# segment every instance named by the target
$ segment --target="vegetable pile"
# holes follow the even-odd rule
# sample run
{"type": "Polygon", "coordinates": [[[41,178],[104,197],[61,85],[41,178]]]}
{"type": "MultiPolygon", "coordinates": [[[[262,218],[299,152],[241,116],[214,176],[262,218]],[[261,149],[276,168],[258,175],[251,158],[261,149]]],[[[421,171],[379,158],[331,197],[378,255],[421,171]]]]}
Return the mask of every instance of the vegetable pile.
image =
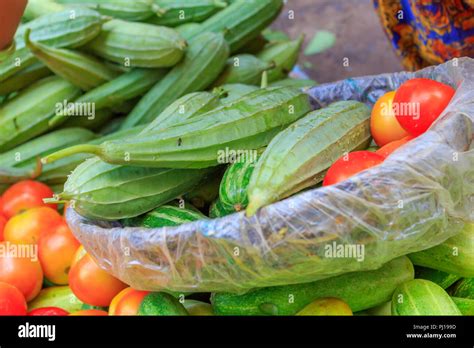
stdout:
{"type": "Polygon", "coordinates": [[[394,151],[427,131],[448,105],[456,90],[435,80],[415,78],[381,97],[372,109],[358,101],[339,101],[314,112],[304,88],[316,83],[289,78],[303,45],[303,35],[295,40],[267,28],[282,10],[283,0],[131,0],[32,0],[15,38],[15,50],[0,66],[0,187],[3,192],[0,203],[0,273],[0,315],[308,315],[378,315],[472,315],[474,311],[474,224],[466,224],[461,233],[433,248],[394,259],[377,270],[349,273],[309,283],[256,289],[245,294],[218,293],[202,294],[142,291],[131,287],[101,269],[75,238],[57,207],[63,203],[89,219],[115,221],[122,227],[158,228],[223,217],[241,211],[252,217],[259,209],[309,189],[336,184],[384,162],[394,151]],[[39,258],[11,256],[23,247],[28,247],[39,258]],[[450,253],[453,245],[460,251],[456,256],[450,253]]]}

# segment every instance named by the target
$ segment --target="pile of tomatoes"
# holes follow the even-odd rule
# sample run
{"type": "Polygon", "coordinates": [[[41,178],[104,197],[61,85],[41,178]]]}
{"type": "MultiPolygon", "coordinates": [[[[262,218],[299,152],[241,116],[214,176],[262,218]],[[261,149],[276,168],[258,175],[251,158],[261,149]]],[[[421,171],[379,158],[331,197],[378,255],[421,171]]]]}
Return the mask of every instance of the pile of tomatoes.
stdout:
{"type": "Polygon", "coordinates": [[[0,198],[0,315],[97,315],[120,314],[136,314],[138,307],[146,292],[138,291],[132,289],[100,268],[95,261],[84,249],[72,234],[63,216],[59,213],[57,205],[44,203],[43,198],[52,198],[53,192],[49,187],[39,182],[28,180],[12,185],[0,198]],[[84,306],[70,314],[68,306],[64,308],[47,305],[49,301],[43,301],[40,297],[69,285],[78,303],[84,302],[84,306]],[[29,304],[39,302],[47,304],[41,307],[28,310],[29,304]]]}
{"type": "Polygon", "coordinates": [[[389,92],[382,96],[375,104],[372,110],[370,126],[373,139],[378,148],[376,151],[357,151],[349,153],[339,159],[330,167],[323,181],[323,186],[332,185],[345,180],[362,171],[380,164],[391,154],[403,145],[427,131],[436,119],[440,116],[451,100],[455,93],[455,89],[442,83],[430,79],[416,78],[408,81],[401,85],[398,90],[389,92]]]}

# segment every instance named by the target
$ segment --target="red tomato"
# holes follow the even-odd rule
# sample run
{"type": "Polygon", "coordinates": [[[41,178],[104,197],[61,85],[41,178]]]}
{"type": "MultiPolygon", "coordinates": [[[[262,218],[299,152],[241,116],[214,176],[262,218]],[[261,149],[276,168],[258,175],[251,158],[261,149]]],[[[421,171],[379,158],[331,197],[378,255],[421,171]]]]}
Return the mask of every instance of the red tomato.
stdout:
{"type": "Polygon", "coordinates": [[[392,153],[400,147],[415,138],[412,136],[407,136],[402,139],[388,143],[376,151],[375,153],[380,155],[386,158],[392,153]]]}
{"type": "Polygon", "coordinates": [[[0,216],[0,242],[3,241],[4,241],[4,229],[7,222],[7,219],[1,215],[0,216]]]}
{"type": "Polygon", "coordinates": [[[39,308],[32,310],[28,312],[28,316],[66,316],[70,313],[61,308],[55,307],[42,307],[44,308],[39,308]]]}
{"type": "Polygon", "coordinates": [[[0,316],[21,315],[27,315],[27,303],[22,293],[15,287],[9,284],[4,282],[0,282],[0,316]]]}
{"type": "Polygon", "coordinates": [[[71,267],[73,266],[81,259],[87,254],[87,252],[82,244],[80,246],[77,250],[74,255],[71,263],[71,267]]]}
{"type": "Polygon", "coordinates": [[[64,221],[60,214],[54,209],[47,207],[36,207],[38,208],[33,208],[20,213],[12,217],[6,224],[4,232],[4,239],[13,243],[24,244],[37,244],[42,234],[55,229],[64,221]]]}
{"type": "Polygon", "coordinates": [[[35,207],[46,206],[54,209],[58,208],[56,204],[45,204],[43,201],[44,198],[51,198],[54,193],[48,186],[40,182],[30,180],[26,180],[17,183],[8,188],[3,195],[3,209],[4,215],[8,218],[10,218],[21,211],[35,207]]]}
{"type": "Polygon", "coordinates": [[[36,259],[35,250],[31,245],[20,245],[7,242],[0,242],[0,249],[2,254],[0,258],[0,282],[4,282],[12,285],[22,292],[27,301],[29,301],[36,297],[41,289],[43,281],[43,273],[39,261],[36,259]]]}
{"type": "Polygon", "coordinates": [[[5,216],[5,215],[3,211],[3,198],[4,197],[0,196],[0,216],[6,217],[5,216]]]}
{"type": "Polygon", "coordinates": [[[128,286],[100,268],[88,253],[72,266],[69,275],[69,285],[74,294],[84,303],[95,306],[108,307],[115,296],[128,286]]]}
{"type": "Polygon", "coordinates": [[[397,120],[393,111],[393,100],[395,95],[395,91],[387,93],[377,100],[372,110],[370,124],[371,128],[371,132],[375,142],[378,146],[382,146],[388,143],[403,138],[409,134],[402,128],[397,120]]]}
{"type": "Polygon", "coordinates": [[[384,162],[384,157],[378,154],[368,151],[357,151],[348,154],[337,160],[329,169],[323,181],[323,186],[326,186],[335,184],[345,180],[360,172],[384,162]]]}
{"type": "Polygon", "coordinates": [[[80,244],[73,235],[65,221],[58,225],[55,229],[42,234],[39,239],[38,250],[40,262],[46,279],[57,285],[64,285],[68,284],[68,275],[72,262],[74,256],[80,244]]]}
{"type": "Polygon", "coordinates": [[[401,85],[396,92],[393,103],[394,112],[399,123],[409,134],[417,136],[425,132],[431,125],[441,114],[448,105],[455,93],[455,89],[447,85],[433,80],[422,78],[417,78],[408,81],[401,85]]]}
{"type": "Polygon", "coordinates": [[[109,315],[137,315],[139,307],[144,297],[150,292],[136,290],[129,287],[123,290],[118,294],[114,298],[110,304],[109,309],[109,315]]]}
{"type": "Polygon", "coordinates": [[[72,313],[70,316],[108,316],[108,314],[106,311],[94,309],[91,309],[87,310],[83,310],[72,313]]]}

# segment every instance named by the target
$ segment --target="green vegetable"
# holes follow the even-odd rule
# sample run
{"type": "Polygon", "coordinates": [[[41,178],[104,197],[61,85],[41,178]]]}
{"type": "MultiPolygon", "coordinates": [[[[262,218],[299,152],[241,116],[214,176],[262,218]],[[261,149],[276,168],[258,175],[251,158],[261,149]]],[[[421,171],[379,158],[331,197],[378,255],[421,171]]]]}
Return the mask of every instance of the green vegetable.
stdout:
{"type": "Polygon", "coordinates": [[[116,18],[131,21],[140,21],[145,20],[156,15],[153,6],[153,0],[75,0],[56,0],[61,4],[73,6],[86,6],[96,10],[102,14],[116,18]]]}
{"type": "Polygon", "coordinates": [[[182,208],[178,206],[170,205],[163,205],[140,217],[135,218],[130,221],[125,221],[125,225],[135,227],[158,228],[169,226],[175,226],[203,219],[207,219],[208,218],[195,209],[187,208],[182,208]]]}
{"type": "Polygon", "coordinates": [[[107,220],[125,219],[143,214],[189,192],[210,173],[209,170],[191,170],[151,168],[127,166],[116,166],[105,163],[96,158],[91,158],[79,165],[69,177],[64,187],[64,192],[58,195],[57,200],[69,200],[74,209],[80,214],[86,217],[107,220]]]}
{"type": "Polygon", "coordinates": [[[288,125],[306,114],[310,109],[308,96],[297,89],[281,88],[264,89],[248,94],[233,104],[214,109],[189,122],[166,129],[147,132],[136,138],[105,142],[99,146],[84,145],[63,150],[44,159],[45,163],[77,153],[93,153],[109,163],[168,168],[204,168],[218,165],[225,162],[225,154],[229,149],[240,152],[260,148],[268,144],[272,138],[288,125]]]}
{"type": "Polygon", "coordinates": [[[435,283],[444,289],[446,289],[449,287],[462,277],[455,275],[440,271],[433,269],[423,267],[419,266],[415,266],[415,278],[419,279],[423,279],[431,281],[435,283]]]}
{"type": "Polygon", "coordinates": [[[228,46],[221,34],[205,33],[192,40],[183,61],[175,67],[147,93],[130,114],[122,125],[122,129],[129,128],[134,126],[151,122],[168,106],[179,98],[187,94],[205,89],[217,78],[224,66],[229,54],[228,46]]]}
{"type": "Polygon", "coordinates": [[[297,61],[304,40],[304,36],[302,35],[297,40],[285,42],[277,43],[269,46],[257,55],[259,59],[265,62],[274,64],[274,68],[268,71],[268,81],[271,82],[277,81],[287,77],[287,75],[291,72],[297,61]]]}
{"type": "Polygon", "coordinates": [[[256,85],[260,85],[263,72],[269,70],[274,66],[274,62],[265,62],[255,56],[248,54],[242,54],[229,58],[226,67],[214,84],[217,86],[225,84],[237,84],[256,85]]]}
{"type": "Polygon", "coordinates": [[[449,290],[451,296],[463,298],[473,299],[474,301],[474,278],[463,278],[453,285],[449,290]]]}
{"type": "Polygon", "coordinates": [[[148,22],[157,25],[161,25],[173,27],[187,23],[198,23],[203,21],[227,6],[226,2],[222,0],[191,0],[193,1],[185,0],[153,0],[159,11],[158,15],[149,19],[148,22]]]}
{"type": "Polygon", "coordinates": [[[339,276],[308,283],[272,287],[253,290],[243,295],[224,293],[216,293],[211,296],[211,302],[216,315],[294,315],[315,300],[320,298],[329,297],[339,298],[348,304],[353,312],[368,309],[389,301],[397,286],[414,278],[413,266],[407,257],[400,257],[387,263],[378,270],[347,273],[339,276]]]}
{"type": "Polygon", "coordinates": [[[48,122],[58,111],[62,111],[63,103],[67,103],[75,100],[80,94],[80,90],[60,77],[49,77],[35,83],[4,104],[0,109],[0,151],[3,152],[8,150],[50,130],[48,122]]]}
{"type": "Polygon", "coordinates": [[[456,297],[452,297],[453,302],[454,302],[462,314],[462,315],[467,316],[474,316],[474,300],[472,299],[460,298],[456,297]]]}
{"type": "Polygon", "coordinates": [[[145,296],[140,305],[138,311],[138,315],[143,316],[185,316],[189,315],[185,308],[176,298],[171,295],[167,293],[161,292],[155,292],[149,294],[145,296]]]}
{"type": "Polygon", "coordinates": [[[237,0],[227,7],[202,23],[198,30],[190,38],[204,32],[225,33],[225,38],[229,45],[232,53],[237,51],[259,35],[261,31],[269,25],[278,15],[283,6],[283,0],[237,0]]]}
{"type": "Polygon", "coordinates": [[[0,95],[5,95],[19,91],[26,87],[27,87],[41,79],[46,77],[52,75],[52,73],[43,63],[37,62],[23,70],[20,71],[14,75],[4,81],[0,83],[0,95]]]}
{"type": "Polygon", "coordinates": [[[439,286],[431,281],[420,279],[414,279],[400,285],[394,292],[392,300],[392,314],[395,315],[407,316],[420,315],[461,315],[461,313],[453,301],[445,291],[439,286]]]}
{"type": "Polygon", "coordinates": [[[371,137],[370,128],[370,110],[364,104],[354,101],[342,101],[334,103],[327,107],[310,113],[287,128],[272,140],[259,161],[252,175],[248,188],[249,204],[247,208],[247,213],[250,217],[261,207],[289,196],[304,189],[315,185],[322,181],[327,170],[332,164],[346,152],[365,148],[369,145],[371,137]]]}
{"type": "Polygon", "coordinates": [[[417,265],[431,268],[465,277],[474,277],[474,223],[466,223],[462,231],[458,234],[450,238],[443,243],[432,248],[408,255],[415,265],[417,265]]]}
{"type": "Polygon", "coordinates": [[[49,287],[40,291],[38,295],[35,299],[28,303],[28,310],[30,311],[34,309],[48,307],[58,307],[63,309],[71,313],[76,311],[81,310],[83,304],[73,293],[69,286],[56,286],[52,287],[49,287]]]}
{"type": "Polygon", "coordinates": [[[186,42],[181,38],[177,32],[169,28],[143,23],[131,22],[115,19],[104,24],[100,35],[93,40],[87,45],[87,49],[94,54],[98,56],[119,64],[129,67],[160,68],[175,66],[183,57],[186,46],[186,42]]]}
{"type": "Polygon", "coordinates": [[[30,40],[30,35],[31,31],[27,30],[25,39],[27,46],[34,55],[52,71],[59,76],[85,91],[92,89],[102,84],[115,78],[118,74],[117,72],[97,59],[84,53],[72,50],[55,48],[44,45],[30,40]]]}

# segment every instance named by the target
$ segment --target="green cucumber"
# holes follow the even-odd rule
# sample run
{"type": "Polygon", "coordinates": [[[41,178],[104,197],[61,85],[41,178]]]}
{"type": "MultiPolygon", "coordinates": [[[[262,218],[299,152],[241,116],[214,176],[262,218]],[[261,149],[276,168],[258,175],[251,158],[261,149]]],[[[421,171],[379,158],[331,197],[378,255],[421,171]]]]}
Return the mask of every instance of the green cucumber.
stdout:
{"type": "Polygon", "coordinates": [[[249,202],[247,213],[250,217],[260,208],[321,182],[328,168],[346,152],[366,148],[369,144],[371,139],[370,126],[370,109],[360,102],[352,101],[343,101],[334,103],[327,107],[310,113],[287,128],[273,139],[261,157],[253,173],[248,188],[249,202]]]}
{"type": "Polygon", "coordinates": [[[268,81],[271,82],[277,81],[286,78],[294,67],[297,61],[304,39],[303,34],[297,40],[285,42],[277,43],[269,46],[257,55],[259,59],[265,62],[274,64],[274,68],[268,71],[268,81]]]}
{"type": "Polygon", "coordinates": [[[132,0],[134,1],[126,0],[57,0],[58,3],[70,6],[85,6],[95,10],[104,15],[119,19],[131,21],[142,21],[156,15],[156,14],[153,8],[153,0],[132,0]]]}
{"type": "Polygon", "coordinates": [[[204,90],[217,78],[224,66],[229,55],[229,48],[221,34],[206,33],[197,37],[191,41],[184,60],[175,67],[147,93],[130,114],[122,125],[122,129],[134,127],[134,126],[151,122],[168,106],[173,102],[184,95],[194,92],[204,90]]]}
{"type": "MultiPolygon", "coordinates": [[[[125,73],[110,81],[86,93],[77,99],[75,103],[86,104],[93,104],[96,110],[112,107],[121,104],[144,94],[160,80],[165,76],[165,70],[159,69],[139,69],[137,68],[125,73]]],[[[59,115],[51,118],[50,125],[54,126],[63,121],[64,116],[59,115]]]]}
{"type": "Polygon", "coordinates": [[[320,298],[329,297],[339,298],[347,303],[354,312],[371,308],[389,301],[392,297],[393,292],[397,286],[413,278],[414,274],[413,266],[407,257],[400,257],[387,263],[378,270],[347,273],[339,276],[308,283],[271,287],[253,290],[242,295],[227,293],[216,293],[211,296],[211,301],[214,311],[218,315],[294,315],[315,300],[320,298]]]}
{"type": "Polygon", "coordinates": [[[258,87],[249,85],[241,84],[226,84],[215,88],[222,93],[221,103],[224,105],[228,105],[232,103],[246,95],[259,89],[258,87]]]}
{"type": "Polygon", "coordinates": [[[2,106],[0,110],[0,151],[3,152],[23,143],[49,130],[48,121],[52,118],[64,101],[69,102],[77,98],[81,93],[80,89],[74,86],[65,80],[59,77],[48,77],[35,83],[2,106]]]}
{"type": "Polygon", "coordinates": [[[226,206],[223,205],[219,198],[218,197],[211,205],[209,209],[209,217],[214,219],[215,218],[220,218],[231,214],[235,212],[235,210],[230,207],[226,206]]]}
{"type": "Polygon", "coordinates": [[[4,81],[0,82],[0,95],[6,95],[12,93],[17,92],[27,87],[41,79],[52,75],[52,71],[45,66],[43,63],[37,62],[12,76],[4,81]]]}
{"type": "Polygon", "coordinates": [[[198,23],[203,21],[227,6],[226,2],[222,0],[191,0],[193,1],[185,0],[153,0],[158,9],[158,15],[153,17],[148,20],[149,23],[171,27],[173,27],[187,23],[198,23]]]}
{"type": "Polygon", "coordinates": [[[116,166],[105,163],[96,158],[91,158],[79,165],[69,177],[64,187],[64,192],[58,195],[56,199],[72,201],[73,208],[80,214],[86,217],[107,220],[114,220],[135,217],[147,212],[189,192],[210,173],[209,170],[188,170],[152,168],[125,166],[116,166]]]}
{"type": "Polygon", "coordinates": [[[0,63],[0,81],[3,81],[38,61],[25,45],[24,36],[27,29],[31,29],[31,40],[37,42],[53,47],[60,48],[74,48],[82,46],[97,36],[101,30],[103,19],[98,12],[87,9],[79,8],[71,10],[67,10],[43,16],[20,26],[15,36],[15,43],[16,49],[14,53],[0,63]]]}
{"type": "Polygon", "coordinates": [[[270,69],[274,66],[273,62],[266,62],[250,54],[242,54],[229,58],[226,67],[214,84],[217,86],[225,84],[234,84],[259,85],[261,81],[263,72],[270,69]]]}
{"type": "Polygon", "coordinates": [[[451,296],[463,298],[473,299],[474,301],[474,278],[463,278],[453,285],[449,290],[451,296]]]}
{"type": "Polygon", "coordinates": [[[392,303],[392,315],[404,316],[425,315],[435,316],[436,315],[461,315],[461,313],[453,301],[443,288],[436,284],[430,281],[422,279],[415,279],[399,285],[393,294],[392,303]]]}
{"type": "Polygon", "coordinates": [[[474,300],[472,299],[460,298],[456,297],[452,297],[453,302],[454,302],[462,314],[462,315],[467,316],[474,316],[474,300]]]}
{"type": "Polygon", "coordinates": [[[32,53],[52,71],[66,80],[85,91],[87,91],[103,84],[113,79],[119,74],[114,70],[95,58],[84,53],[72,50],[49,47],[40,43],[34,42],[29,39],[30,33],[28,29],[25,34],[25,42],[32,53]]]}
{"type": "Polygon", "coordinates": [[[317,85],[317,82],[313,80],[309,79],[308,79],[307,79],[285,78],[287,79],[278,80],[274,82],[273,82],[269,85],[270,87],[285,86],[289,86],[303,88],[308,88],[313,87],[317,85]]]}
{"type": "Polygon", "coordinates": [[[249,158],[243,161],[238,161],[230,165],[224,175],[219,190],[219,198],[222,204],[226,209],[228,211],[240,211],[246,208],[248,204],[248,197],[247,190],[250,179],[257,162],[257,158],[249,158]]]}
{"type": "Polygon", "coordinates": [[[87,50],[95,55],[116,63],[129,67],[158,68],[172,67],[182,60],[186,46],[186,43],[177,32],[169,28],[156,26],[150,24],[131,22],[115,19],[104,24],[100,35],[87,44],[87,50]]]}
{"type": "Polygon", "coordinates": [[[227,7],[202,23],[198,30],[189,38],[192,38],[202,32],[212,32],[216,33],[223,32],[232,52],[235,52],[255,38],[259,36],[260,32],[270,24],[279,14],[283,6],[283,0],[237,0],[227,7]]]}
{"type": "Polygon", "coordinates": [[[246,95],[231,105],[218,107],[186,123],[177,125],[167,129],[151,131],[134,138],[105,142],[99,146],[84,145],[63,150],[44,159],[45,163],[77,153],[93,153],[108,163],[167,168],[205,168],[219,165],[221,154],[229,149],[241,151],[251,151],[267,145],[273,137],[290,124],[303,116],[310,111],[311,107],[307,95],[297,89],[284,87],[280,88],[262,89],[246,95]]]}
{"type": "Polygon", "coordinates": [[[450,238],[438,246],[408,255],[414,264],[435,269],[464,277],[474,277],[474,223],[466,223],[462,231],[458,234],[450,238]]]}
{"type": "Polygon", "coordinates": [[[218,93],[202,92],[195,92],[186,95],[180,98],[171,104],[144,129],[143,133],[165,129],[180,124],[182,124],[219,106],[220,104],[220,96],[218,93]]]}
{"type": "Polygon", "coordinates": [[[435,283],[444,289],[447,289],[461,278],[460,276],[452,274],[429,268],[419,266],[415,266],[415,279],[423,279],[428,280],[435,283]]]}
{"type": "Polygon", "coordinates": [[[48,307],[58,307],[63,309],[71,313],[82,309],[83,303],[76,297],[72,291],[69,286],[55,286],[53,287],[49,287],[40,291],[38,295],[35,299],[28,303],[28,310],[30,311],[34,309],[48,307]]]}
{"type": "Polygon", "coordinates": [[[142,216],[124,221],[124,225],[134,227],[159,228],[169,226],[178,226],[187,223],[203,219],[207,219],[207,217],[195,209],[183,208],[172,205],[163,205],[142,216]]]}
{"type": "Polygon", "coordinates": [[[185,316],[189,315],[184,306],[173,296],[167,293],[163,292],[154,292],[146,295],[142,301],[139,307],[138,311],[138,315],[143,316],[185,316]]]}

